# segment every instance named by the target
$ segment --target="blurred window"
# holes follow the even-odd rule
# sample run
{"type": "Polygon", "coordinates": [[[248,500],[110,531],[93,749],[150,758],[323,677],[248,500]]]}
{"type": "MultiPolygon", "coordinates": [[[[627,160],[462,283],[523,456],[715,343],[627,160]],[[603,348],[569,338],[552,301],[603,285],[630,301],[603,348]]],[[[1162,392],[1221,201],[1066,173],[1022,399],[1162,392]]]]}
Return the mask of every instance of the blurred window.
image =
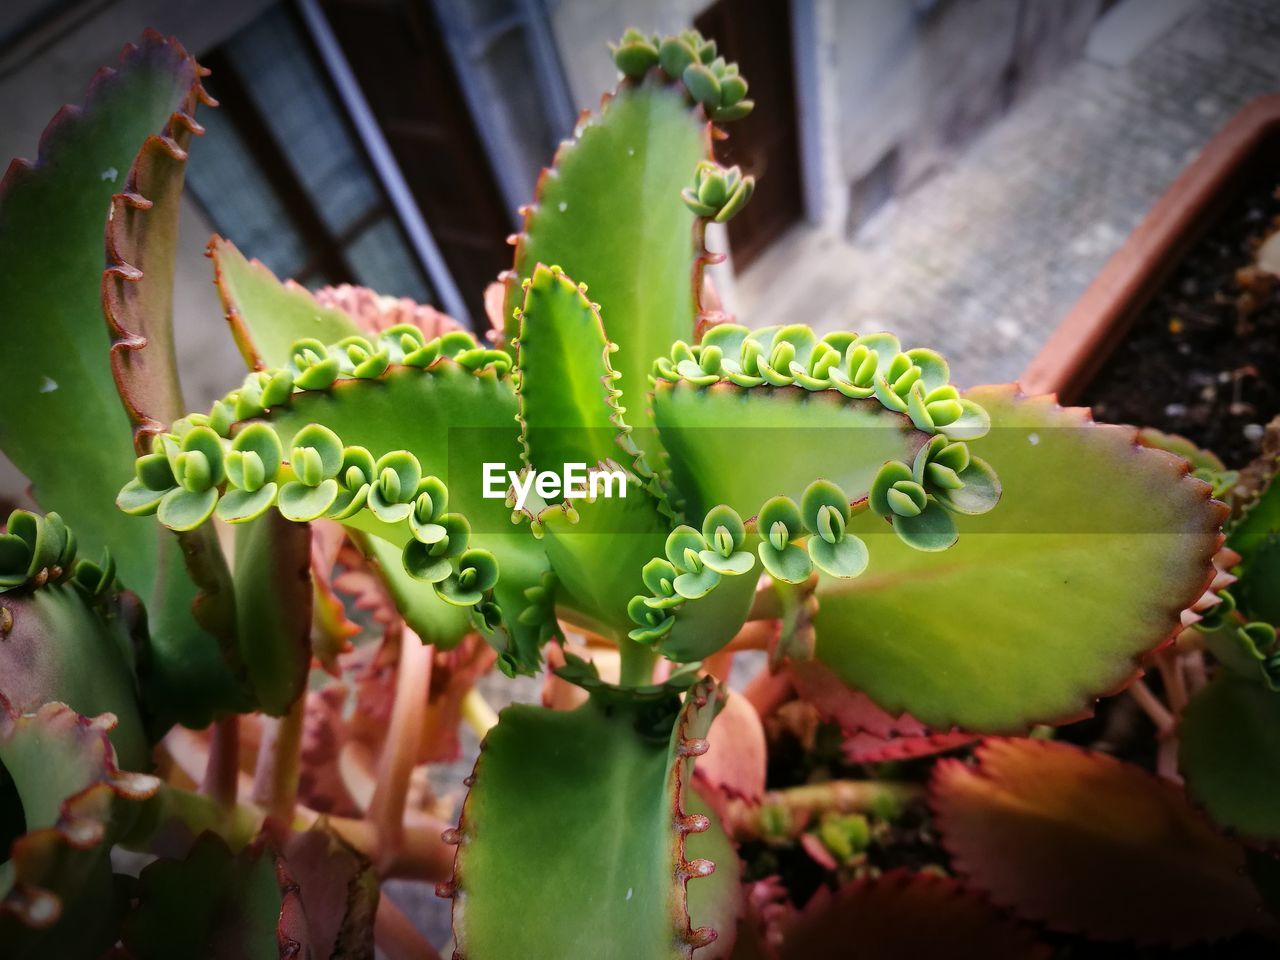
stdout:
{"type": "Polygon", "coordinates": [[[186,184],[220,232],[282,277],[292,277],[312,288],[328,283],[352,282],[427,303],[435,301],[428,280],[300,21],[286,4],[273,7],[201,61],[213,71],[205,85],[222,106],[200,113],[207,133],[192,151],[186,184]]]}

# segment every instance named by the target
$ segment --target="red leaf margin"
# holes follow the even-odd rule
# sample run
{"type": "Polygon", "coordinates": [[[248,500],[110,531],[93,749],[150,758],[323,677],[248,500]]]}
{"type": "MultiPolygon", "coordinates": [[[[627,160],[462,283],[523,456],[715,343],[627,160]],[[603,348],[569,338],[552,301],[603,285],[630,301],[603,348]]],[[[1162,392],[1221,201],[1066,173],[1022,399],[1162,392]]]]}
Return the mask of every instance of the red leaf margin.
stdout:
{"type": "MultiPolygon", "coordinates": [[[[987,896],[992,903],[1051,931],[1111,942],[1129,942],[1144,946],[1182,947],[1219,940],[1265,926],[1267,922],[1258,895],[1246,877],[1243,847],[1218,832],[1198,808],[1191,804],[1178,786],[1108,754],[1056,741],[1006,737],[986,737],[974,752],[974,765],[952,758],[937,761],[929,786],[929,803],[940,842],[951,856],[952,866],[969,887],[987,896]],[[1010,852],[1026,849],[1004,838],[984,851],[988,858],[981,864],[959,839],[964,832],[949,806],[946,793],[957,777],[992,778],[983,766],[993,763],[993,754],[1007,750],[1040,751],[1045,755],[1061,751],[1058,756],[1075,760],[1085,758],[1101,772],[1118,773],[1128,779],[1127,789],[1142,784],[1154,802],[1170,807],[1203,842],[1220,847],[1219,853],[1229,861],[1241,886],[1220,898],[1223,904],[1230,902],[1232,892],[1249,901],[1234,910],[1225,909],[1218,928],[1172,931],[1168,913],[1150,931],[1114,928],[1107,930],[1089,920],[1059,912],[1060,900],[1049,911],[1021,903],[1027,888],[1019,883],[1017,894],[999,890],[984,867],[991,863],[1007,863],[1010,852]]],[[[1113,870],[1099,869],[1091,871],[1093,895],[1115,874],[1113,870]]],[[[1041,861],[1031,867],[1035,874],[1050,876],[1061,871],[1064,865],[1041,861]]],[[[998,829],[999,813],[987,812],[987,828],[998,829]]],[[[1184,910],[1176,916],[1185,922],[1192,918],[1184,910]]],[[[1118,860],[1133,852],[1120,849],[1118,860]]],[[[1042,768],[1036,776],[1045,776],[1042,768]]]]}

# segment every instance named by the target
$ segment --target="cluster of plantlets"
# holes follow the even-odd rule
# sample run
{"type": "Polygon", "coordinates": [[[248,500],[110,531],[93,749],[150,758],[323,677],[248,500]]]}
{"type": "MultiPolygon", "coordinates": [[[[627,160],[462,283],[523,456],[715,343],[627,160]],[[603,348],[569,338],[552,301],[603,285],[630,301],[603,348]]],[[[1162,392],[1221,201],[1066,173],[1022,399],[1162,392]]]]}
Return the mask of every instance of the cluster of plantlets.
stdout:
{"type": "Polygon", "coordinates": [[[149,34],[48,127],[36,164],[15,161],[0,188],[0,294],[7,306],[0,447],[28,477],[45,515],[16,511],[0,538],[0,941],[11,957],[352,956],[436,956],[379,885],[390,878],[435,882],[452,901],[455,957],[773,957],[941,955],[1046,956],[1054,932],[1152,945],[1274,935],[1277,751],[1274,646],[1275,560],[1280,533],[1275,457],[1233,477],[1205,453],[1001,386],[958,390],[941,355],[880,334],[733,325],[704,305],[704,224],[742,209],[754,181],[713,161],[718,126],[750,111],[745,79],[695,32],[663,39],[629,31],[614,53],[624,79],[558,154],[528,209],[486,344],[430,309],[348,288],[311,295],[214,238],[209,249],[228,322],[251,372],[205,413],[184,408],[171,326],[177,208],[203,72],[176,42],[149,34]],[[1184,771],[1189,792],[1115,758],[1045,738],[1125,686],[1161,724],[1161,772],[1184,771]],[[623,476],[625,495],[554,498],[523,507],[481,495],[484,463],[548,472],[576,462],[623,476]],[[459,756],[461,724],[485,735],[456,827],[423,768],[459,756]],[[493,667],[545,678],[544,705],[513,705],[495,717],[475,683],[493,667]],[[770,789],[765,768],[782,732],[803,742],[807,782],[770,789]],[[759,874],[762,852],[801,850],[821,869],[818,884],[759,874]],[[892,854],[911,818],[941,832],[942,846],[904,867],[892,854]],[[725,686],[735,656],[767,650],[768,666],[740,693],[725,686]],[[933,765],[927,789],[886,764],[977,745],[933,765]],[[829,720],[842,757],[818,776],[817,717],[829,720]],[[1150,661],[1161,668],[1165,702],[1138,679],[1150,661]],[[1170,767],[1175,712],[1182,751],[1170,767]]]}

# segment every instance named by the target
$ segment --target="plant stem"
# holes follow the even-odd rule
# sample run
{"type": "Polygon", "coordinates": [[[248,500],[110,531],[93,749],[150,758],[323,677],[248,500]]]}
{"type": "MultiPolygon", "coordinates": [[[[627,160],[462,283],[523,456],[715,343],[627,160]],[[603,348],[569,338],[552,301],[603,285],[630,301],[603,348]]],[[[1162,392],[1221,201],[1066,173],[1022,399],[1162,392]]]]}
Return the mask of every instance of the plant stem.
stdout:
{"type": "Polygon", "coordinates": [[[1178,771],[1178,762],[1179,742],[1176,736],[1168,736],[1161,740],[1157,748],[1156,771],[1160,777],[1180,785],[1183,781],[1178,771]]]}
{"type": "Polygon", "coordinates": [[[252,797],[255,803],[263,808],[267,815],[286,823],[292,820],[297,794],[306,695],[304,691],[295,701],[283,717],[271,721],[264,729],[257,760],[252,797]]]}
{"type": "Polygon", "coordinates": [[[731,674],[735,652],[727,646],[704,658],[702,665],[703,671],[719,680],[727,682],[731,674]]]}
{"type": "Polygon", "coordinates": [[[1156,728],[1157,735],[1162,738],[1172,731],[1175,721],[1173,715],[1144,682],[1140,679],[1133,682],[1129,688],[1129,693],[1151,720],[1156,728]]]}
{"type": "Polygon", "coordinates": [[[1156,655],[1156,661],[1161,673],[1165,689],[1165,696],[1171,711],[1179,716],[1188,699],[1187,689],[1180,659],[1174,651],[1164,651],[1156,655]]]}
{"type": "Polygon", "coordinates": [[[403,818],[411,773],[420,751],[424,730],[432,663],[432,649],[422,643],[412,631],[402,627],[395,696],[385,742],[378,769],[377,782],[369,805],[368,816],[376,831],[379,854],[375,861],[381,869],[396,857],[402,843],[404,831],[403,818]]]}
{"type": "Polygon", "coordinates": [[[753,620],[746,622],[735,636],[724,649],[731,651],[752,650],[767,650],[776,641],[779,631],[779,622],[773,618],[765,620],[753,620]]]}
{"type": "Polygon", "coordinates": [[[239,767],[239,715],[233,714],[215,721],[211,731],[210,747],[202,787],[203,792],[224,808],[231,808],[236,804],[238,795],[239,767]]]}
{"type": "Polygon", "coordinates": [[[622,635],[619,640],[619,649],[621,657],[620,684],[625,687],[634,687],[645,686],[652,683],[654,666],[658,656],[654,649],[622,635]]]}
{"type": "Polygon", "coordinates": [[[380,898],[374,921],[374,935],[377,948],[390,960],[441,960],[440,955],[389,897],[384,892],[380,898]]]}
{"type": "Polygon", "coordinates": [[[746,620],[750,621],[779,619],[798,601],[792,598],[798,597],[801,602],[813,594],[819,581],[815,572],[802,584],[787,584],[777,581],[772,581],[766,586],[757,589],[746,620]]]}
{"type": "Polygon", "coordinates": [[[462,718],[479,739],[483,739],[490,729],[498,723],[498,715],[477,689],[473,687],[466,692],[460,706],[462,718]]]}
{"type": "Polygon", "coordinates": [[[840,780],[798,786],[765,793],[758,805],[739,799],[730,801],[725,820],[732,835],[739,840],[761,838],[779,839],[797,836],[804,831],[813,815],[830,812],[843,813],[861,812],[890,816],[906,805],[923,799],[924,787],[913,782],[840,780]]]}
{"type": "Polygon", "coordinates": [[[766,665],[754,678],[747,683],[742,692],[758,713],[762,720],[770,716],[782,705],[795,696],[789,672],[783,671],[773,671],[766,665]]]}
{"type": "Polygon", "coordinates": [[[1208,681],[1203,652],[1198,650],[1194,650],[1182,655],[1186,680],[1189,694],[1193,695],[1205,686],[1208,681]]]}

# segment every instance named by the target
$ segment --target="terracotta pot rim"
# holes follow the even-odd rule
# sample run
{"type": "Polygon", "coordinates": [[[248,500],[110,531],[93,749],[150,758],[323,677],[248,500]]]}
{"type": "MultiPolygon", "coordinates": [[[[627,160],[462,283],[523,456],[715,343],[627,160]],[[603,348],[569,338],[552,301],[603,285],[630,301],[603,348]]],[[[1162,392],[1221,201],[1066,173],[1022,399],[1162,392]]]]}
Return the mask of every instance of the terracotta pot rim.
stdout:
{"type": "Polygon", "coordinates": [[[1270,94],[1250,100],[1206,145],[1196,158],[1171,184],[1066,315],[1019,378],[1023,390],[1030,394],[1055,393],[1063,403],[1075,402],[1123,338],[1135,318],[1198,238],[1231,188],[1232,177],[1251,160],[1257,150],[1272,136],[1280,133],[1280,94],[1270,94]]]}

